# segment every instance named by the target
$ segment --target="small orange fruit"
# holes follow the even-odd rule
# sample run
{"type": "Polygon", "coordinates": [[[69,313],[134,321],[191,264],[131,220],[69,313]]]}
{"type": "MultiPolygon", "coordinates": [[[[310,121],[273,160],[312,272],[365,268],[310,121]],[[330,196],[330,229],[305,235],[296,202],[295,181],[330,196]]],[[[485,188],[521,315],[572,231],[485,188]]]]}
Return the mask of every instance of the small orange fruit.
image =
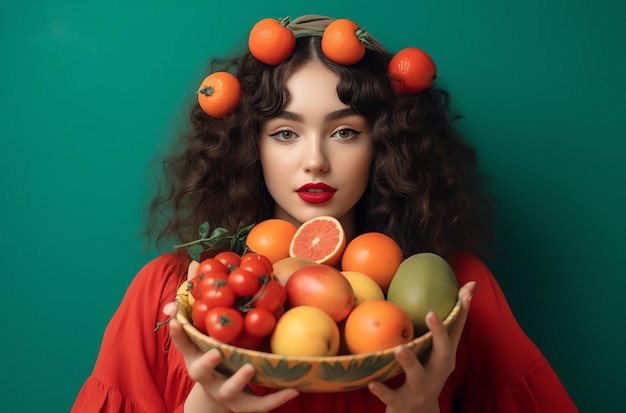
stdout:
{"type": "Polygon", "coordinates": [[[232,109],[238,105],[241,97],[241,87],[237,78],[230,73],[221,71],[222,72],[215,72],[205,78],[202,82],[197,92],[198,101],[202,109],[209,115],[216,118],[220,118],[226,116],[232,109]]]}
{"type": "Polygon", "coordinates": [[[346,245],[346,239],[344,230],[340,222],[335,218],[331,216],[320,216],[308,220],[299,226],[291,241],[289,249],[289,255],[293,257],[303,257],[311,259],[317,263],[333,266],[338,263],[346,245]]]}
{"type": "Polygon", "coordinates": [[[269,219],[259,223],[252,227],[246,238],[246,245],[252,251],[268,258],[272,264],[273,264],[284,258],[289,257],[289,248],[292,239],[297,230],[296,226],[288,221],[280,219],[269,219]]]}
{"type": "Polygon", "coordinates": [[[322,50],[325,56],[335,63],[343,65],[351,65],[356,63],[365,55],[365,46],[363,42],[365,33],[365,29],[360,29],[358,25],[349,19],[337,19],[329,24],[325,30],[322,37],[321,44],[322,50]]]}
{"type": "Polygon", "coordinates": [[[249,35],[248,45],[250,52],[255,58],[264,63],[271,65],[277,65],[286,59],[294,50],[296,41],[294,33],[287,27],[290,21],[289,17],[277,20],[272,18],[263,19],[254,25],[249,35]]]}
{"type": "Polygon", "coordinates": [[[398,52],[390,61],[388,65],[388,71],[392,79],[392,85],[397,93],[418,93],[431,87],[435,81],[437,74],[437,69],[435,64],[431,57],[422,50],[414,47],[408,47],[398,52]]]}
{"type": "Polygon", "coordinates": [[[410,342],[413,338],[414,331],[412,322],[408,315],[397,305],[385,300],[370,300],[362,303],[353,309],[346,320],[343,333],[346,345],[350,353],[355,354],[365,353],[383,350],[402,344],[410,342]]]}
{"type": "Polygon", "coordinates": [[[345,248],[342,259],[342,270],[360,272],[372,278],[379,285],[385,294],[397,269],[403,261],[403,254],[399,245],[390,237],[385,234],[377,232],[369,232],[360,235],[353,239],[345,248]]]}

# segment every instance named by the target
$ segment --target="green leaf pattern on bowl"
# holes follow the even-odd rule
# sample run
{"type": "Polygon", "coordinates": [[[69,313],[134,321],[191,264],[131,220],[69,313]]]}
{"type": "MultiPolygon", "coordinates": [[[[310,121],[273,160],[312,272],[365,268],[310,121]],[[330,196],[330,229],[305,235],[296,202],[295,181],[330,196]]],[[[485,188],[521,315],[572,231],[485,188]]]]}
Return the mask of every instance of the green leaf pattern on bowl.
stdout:
{"type": "Polygon", "coordinates": [[[395,357],[394,353],[386,356],[381,356],[373,355],[366,358],[359,364],[356,360],[351,360],[345,367],[339,362],[332,363],[326,362],[322,363],[318,373],[318,377],[326,381],[351,382],[363,379],[373,374],[391,362],[395,357]]]}
{"type": "Polygon", "coordinates": [[[285,360],[280,360],[275,366],[268,360],[264,359],[259,361],[257,368],[258,367],[263,375],[275,379],[286,382],[293,382],[305,376],[312,368],[311,364],[303,363],[298,363],[290,367],[288,362],[285,360]]]}
{"type": "Polygon", "coordinates": [[[233,373],[247,363],[252,364],[252,360],[248,354],[237,352],[230,352],[230,355],[226,355],[222,348],[223,359],[220,363],[220,366],[224,368],[233,373]]]}

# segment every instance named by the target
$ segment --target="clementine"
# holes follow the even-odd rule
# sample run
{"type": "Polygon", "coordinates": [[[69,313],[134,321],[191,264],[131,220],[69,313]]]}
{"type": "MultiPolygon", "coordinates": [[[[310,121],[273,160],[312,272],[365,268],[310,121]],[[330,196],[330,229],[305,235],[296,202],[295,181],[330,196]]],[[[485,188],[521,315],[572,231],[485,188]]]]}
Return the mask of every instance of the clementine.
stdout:
{"type": "Polygon", "coordinates": [[[373,279],[379,285],[385,294],[397,269],[403,261],[403,254],[399,245],[390,237],[385,234],[377,232],[369,232],[360,235],[349,242],[344,251],[342,259],[342,271],[351,271],[363,273],[373,279]]]}
{"type": "Polygon", "coordinates": [[[298,228],[290,222],[282,219],[268,219],[257,224],[250,230],[246,238],[246,244],[249,249],[258,254],[265,256],[273,264],[284,258],[289,257],[289,249],[291,241],[298,228]]]}
{"type": "Polygon", "coordinates": [[[360,29],[358,25],[352,21],[347,19],[337,19],[328,25],[323,34],[321,44],[322,50],[325,56],[334,62],[343,65],[351,65],[356,63],[364,56],[365,52],[364,37],[365,33],[365,29],[360,29]]]}
{"type": "Polygon", "coordinates": [[[408,47],[398,52],[391,60],[388,65],[388,71],[392,78],[392,85],[397,93],[418,93],[431,87],[435,81],[437,74],[437,69],[435,63],[427,53],[420,49],[413,47],[408,47]]]}
{"type": "Polygon", "coordinates": [[[410,342],[413,338],[414,331],[412,322],[408,315],[397,305],[385,300],[368,300],[353,309],[346,320],[344,328],[344,335],[345,343],[350,353],[355,354],[379,351],[410,342]]]}
{"type": "Polygon", "coordinates": [[[237,77],[227,72],[222,71],[215,72],[207,76],[202,82],[197,92],[198,101],[201,107],[207,115],[217,118],[225,117],[232,109],[238,105],[241,95],[241,87],[237,77]]]}
{"type": "Polygon", "coordinates": [[[289,16],[278,20],[271,18],[263,19],[254,25],[250,33],[248,43],[250,53],[261,62],[271,65],[277,65],[287,58],[294,50],[296,41],[294,33],[288,28],[290,21],[289,16]]]}

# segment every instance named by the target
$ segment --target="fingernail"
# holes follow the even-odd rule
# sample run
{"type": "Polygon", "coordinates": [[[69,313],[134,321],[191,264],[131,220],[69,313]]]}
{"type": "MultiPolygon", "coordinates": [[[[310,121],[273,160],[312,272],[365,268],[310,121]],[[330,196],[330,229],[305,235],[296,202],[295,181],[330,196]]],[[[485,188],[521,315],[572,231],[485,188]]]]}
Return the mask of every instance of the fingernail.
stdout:
{"type": "Polygon", "coordinates": [[[396,358],[405,360],[409,358],[409,354],[410,354],[406,347],[402,345],[399,346],[398,345],[395,351],[396,358]]]}
{"type": "Polygon", "coordinates": [[[163,313],[168,316],[173,316],[176,314],[177,308],[177,304],[174,302],[170,302],[163,307],[163,313]]]}

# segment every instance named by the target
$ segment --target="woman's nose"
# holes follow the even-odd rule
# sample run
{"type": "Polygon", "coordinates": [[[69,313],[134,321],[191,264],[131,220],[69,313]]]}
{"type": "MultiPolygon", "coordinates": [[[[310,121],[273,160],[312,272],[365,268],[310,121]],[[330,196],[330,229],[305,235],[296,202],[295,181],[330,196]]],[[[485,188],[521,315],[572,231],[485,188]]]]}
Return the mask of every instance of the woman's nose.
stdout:
{"type": "Polygon", "coordinates": [[[324,146],[322,141],[317,139],[312,139],[311,144],[307,146],[303,155],[303,169],[307,172],[317,174],[327,172],[330,168],[330,162],[326,152],[328,151],[324,146]]]}

